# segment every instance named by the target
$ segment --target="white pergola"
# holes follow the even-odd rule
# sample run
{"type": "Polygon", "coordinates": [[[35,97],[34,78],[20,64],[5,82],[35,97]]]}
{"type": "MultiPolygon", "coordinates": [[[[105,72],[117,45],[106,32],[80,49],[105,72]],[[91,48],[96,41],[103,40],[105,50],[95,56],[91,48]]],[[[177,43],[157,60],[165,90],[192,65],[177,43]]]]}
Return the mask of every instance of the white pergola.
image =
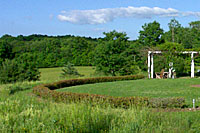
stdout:
{"type": "MultiPolygon", "coordinates": [[[[156,54],[160,54],[163,52],[161,51],[148,51],[148,78],[152,78],[153,80],[154,76],[154,70],[153,59],[153,55],[156,54]]],[[[200,53],[200,52],[194,51],[184,51],[182,52],[177,52],[180,53],[187,54],[191,54],[191,78],[194,78],[194,54],[200,53]]],[[[171,74],[171,70],[169,70],[170,75],[171,74]]]]}

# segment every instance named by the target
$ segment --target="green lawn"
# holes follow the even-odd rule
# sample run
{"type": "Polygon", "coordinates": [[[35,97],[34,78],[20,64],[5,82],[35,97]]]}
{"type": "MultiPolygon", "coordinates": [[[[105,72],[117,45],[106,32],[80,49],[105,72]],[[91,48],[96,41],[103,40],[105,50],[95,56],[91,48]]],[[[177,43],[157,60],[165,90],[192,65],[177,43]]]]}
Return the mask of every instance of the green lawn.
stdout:
{"type": "MultiPolygon", "coordinates": [[[[78,78],[76,77],[69,77],[65,78],[61,77],[62,69],[64,67],[59,67],[55,68],[42,68],[38,70],[41,72],[41,76],[40,80],[46,82],[53,82],[61,80],[73,78],[78,78]]],[[[80,74],[85,75],[82,77],[81,78],[93,77],[95,72],[95,67],[87,66],[76,66],[75,68],[77,69],[80,74]]]]}
{"type": "Polygon", "coordinates": [[[134,96],[155,97],[163,97],[161,98],[168,97],[184,97],[188,103],[192,102],[193,98],[197,99],[198,102],[200,102],[200,88],[191,87],[191,85],[198,84],[200,84],[200,79],[198,78],[194,78],[196,79],[163,79],[165,80],[155,79],[152,80],[146,79],[139,80],[125,81],[110,82],[104,83],[90,84],[86,85],[76,86],[65,88],[57,90],[58,91],[64,91],[82,93],[98,94],[105,95],[113,96],[126,97],[134,96]]]}

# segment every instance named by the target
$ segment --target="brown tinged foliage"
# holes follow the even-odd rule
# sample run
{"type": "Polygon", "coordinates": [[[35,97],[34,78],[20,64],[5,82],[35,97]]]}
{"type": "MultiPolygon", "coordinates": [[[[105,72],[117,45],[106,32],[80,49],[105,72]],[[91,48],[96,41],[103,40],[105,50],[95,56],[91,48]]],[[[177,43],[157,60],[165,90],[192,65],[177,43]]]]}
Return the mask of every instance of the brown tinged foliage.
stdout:
{"type": "Polygon", "coordinates": [[[64,102],[68,103],[73,102],[83,102],[93,104],[108,104],[113,107],[120,107],[127,108],[131,106],[143,106],[157,108],[168,108],[166,107],[175,108],[181,108],[186,106],[185,103],[185,99],[183,98],[162,98],[164,99],[158,98],[137,97],[115,97],[102,95],[92,94],[79,93],[65,92],[58,92],[54,90],[59,89],[61,89],[60,88],[73,86],[78,85],[89,84],[93,83],[108,82],[126,80],[132,80],[141,79],[145,77],[142,75],[132,75],[134,76],[129,76],[109,77],[88,78],[86,79],[77,79],[65,80],[49,84],[45,84],[34,87],[33,92],[37,95],[44,98],[51,99],[57,102],[64,102]]]}

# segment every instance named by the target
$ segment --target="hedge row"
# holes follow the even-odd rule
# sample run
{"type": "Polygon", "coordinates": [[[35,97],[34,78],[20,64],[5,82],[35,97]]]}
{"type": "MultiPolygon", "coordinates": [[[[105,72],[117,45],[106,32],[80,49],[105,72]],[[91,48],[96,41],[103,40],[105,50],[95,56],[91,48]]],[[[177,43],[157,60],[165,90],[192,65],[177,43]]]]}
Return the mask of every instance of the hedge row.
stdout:
{"type": "Polygon", "coordinates": [[[73,86],[87,84],[99,83],[104,82],[110,82],[117,81],[130,80],[143,79],[144,77],[144,75],[133,75],[131,76],[124,76],[108,77],[101,77],[93,78],[79,79],[75,79],[65,80],[49,84],[47,84],[43,85],[47,87],[51,90],[59,89],[61,88],[73,86]]]}
{"type": "Polygon", "coordinates": [[[123,80],[134,80],[144,78],[144,76],[140,75],[136,75],[134,76],[130,76],[110,77],[93,78],[83,79],[74,79],[61,81],[50,84],[46,84],[34,87],[33,91],[35,94],[44,98],[49,98],[54,100],[58,102],[64,102],[68,103],[73,102],[84,102],[94,104],[104,104],[102,105],[108,104],[112,106],[113,107],[120,107],[127,108],[131,106],[144,106],[156,108],[168,108],[166,107],[175,108],[181,108],[185,106],[185,102],[184,98],[162,98],[164,99],[154,98],[152,99],[144,97],[115,97],[102,95],[92,94],[75,93],[67,92],[58,92],[54,90],[57,89],[72,86],[85,84],[94,83],[107,82],[123,80]]]}

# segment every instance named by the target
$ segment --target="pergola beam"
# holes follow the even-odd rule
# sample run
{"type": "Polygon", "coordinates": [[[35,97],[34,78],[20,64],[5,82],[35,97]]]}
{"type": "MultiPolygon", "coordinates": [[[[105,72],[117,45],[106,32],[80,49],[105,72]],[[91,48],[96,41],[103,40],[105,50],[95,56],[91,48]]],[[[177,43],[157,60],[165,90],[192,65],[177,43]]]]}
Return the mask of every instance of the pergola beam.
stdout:
{"type": "MultiPolygon", "coordinates": [[[[200,50],[199,52],[195,51],[179,51],[181,52],[176,51],[176,53],[190,54],[193,53],[197,54],[198,52],[200,55],[200,50]]],[[[164,51],[148,51],[149,53],[160,54],[164,51]]]]}

